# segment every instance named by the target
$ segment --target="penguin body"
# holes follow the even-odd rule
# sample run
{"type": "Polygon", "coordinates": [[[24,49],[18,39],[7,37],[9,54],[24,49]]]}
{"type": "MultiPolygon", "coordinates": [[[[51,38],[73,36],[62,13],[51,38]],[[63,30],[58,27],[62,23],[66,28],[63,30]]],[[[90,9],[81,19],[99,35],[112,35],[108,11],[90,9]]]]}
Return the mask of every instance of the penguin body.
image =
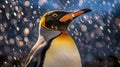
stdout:
{"type": "MultiPolygon", "coordinates": [[[[52,39],[44,46],[43,50],[39,51],[41,52],[40,57],[40,61],[37,66],[38,67],[82,67],[81,58],[80,59],[80,54],[76,45],[73,39],[67,32],[67,28],[72,20],[77,17],[80,16],[80,15],[91,11],[91,9],[81,9],[83,10],[74,11],[76,12],[72,12],[58,11],[60,10],[55,11],[51,11],[46,13],[41,17],[40,21],[40,25],[47,30],[52,31],[50,30],[55,31],[60,31],[61,33],[61,34],[57,36],[52,39]]],[[[29,61],[28,63],[27,61],[25,66],[30,62],[31,58],[30,60],[31,55],[33,57],[32,53],[33,54],[35,54],[35,53],[38,49],[42,49],[42,47],[39,47],[43,45],[36,45],[32,47],[36,47],[35,49],[37,50],[31,50],[28,58],[26,59],[29,61]]]]}
{"type": "Polygon", "coordinates": [[[81,65],[81,61],[79,53],[74,41],[71,37],[70,35],[65,32],[62,32],[61,34],[52,40],[50,46],[46,52],[46,54],[44,60],[43,67],[81,67],[82,63],[81,65]]]}

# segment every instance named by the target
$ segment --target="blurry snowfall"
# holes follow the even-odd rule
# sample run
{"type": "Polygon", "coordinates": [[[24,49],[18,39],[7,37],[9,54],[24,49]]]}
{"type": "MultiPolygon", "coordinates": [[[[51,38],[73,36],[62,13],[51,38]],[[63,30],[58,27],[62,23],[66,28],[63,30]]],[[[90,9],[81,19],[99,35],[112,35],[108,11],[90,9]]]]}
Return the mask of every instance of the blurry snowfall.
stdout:
{"type": "MultiPolygon", "coordinates": [[[[76,42],[80,52],[82,58],[82,62],[90,62],[90,63],[94,62],[95,58],[96,57],[100,57],[104,58],[110,55],[120,55],[120,6],[120,0],[0,0],[0,57],[3,56],[7,56],[7,59],[10,60],[19,60],[22,58],[24,59],[28,54],[28,53],[32,47],[36,42],[38,37],[38,26],[39,20],[42,15],[48,11],[55,10],[62,10],[69,11],[78,10],[84,8],[91,8],[92,10],[92,12],[85,14],[75,19],[68,28],[68,32],[72,35],[76,42]]],[[[1,60],[0,63],[5,65],[9,65],[10,62],[4,61],[4,63],[3,64],[1,60]]],[[[51,35],[46,33],[45,33],[47,35],[51,35]]]]}

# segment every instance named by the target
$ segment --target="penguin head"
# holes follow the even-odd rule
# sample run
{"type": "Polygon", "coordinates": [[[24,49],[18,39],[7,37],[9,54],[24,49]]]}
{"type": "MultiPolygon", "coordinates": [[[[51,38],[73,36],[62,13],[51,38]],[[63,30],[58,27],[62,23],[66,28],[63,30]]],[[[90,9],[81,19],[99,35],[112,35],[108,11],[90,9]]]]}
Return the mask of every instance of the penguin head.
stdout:
{"type": "Polygon", "coordinates": [[[72,12],[68,12],[56,10],[54,11],[50,11],[44,14],[41,18],[40,23],[42,26],[43,27],[48,30],[55,30],[62,31],[66,31],[67,28],[71,21],[75,18],[81,15],[82,14],[86,13],[91,11],[91,9],[84,9],[80,10],[72,12]]]}

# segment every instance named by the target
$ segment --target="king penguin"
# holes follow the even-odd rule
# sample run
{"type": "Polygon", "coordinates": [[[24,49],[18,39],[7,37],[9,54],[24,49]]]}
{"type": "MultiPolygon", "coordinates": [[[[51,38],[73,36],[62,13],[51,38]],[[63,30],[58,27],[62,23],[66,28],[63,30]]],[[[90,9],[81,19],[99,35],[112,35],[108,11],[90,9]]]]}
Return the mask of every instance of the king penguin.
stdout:
{"type": "MultiPolygon", "coordinates": [[[[83,14],[91,11],[91,9],[85,8],[87,9],[83,9],[71,12],[62,11],[60,10],[50,11],[46,13],[41,17],[40,21],[40,25],[47,30],[52,31],[60,31],[61,33],[50,40],[49,41],[45,47],[43,48],[42,48],[40,56],[40,62],[37,64],[40,64],[36,66],[39,67],[82,67],[81,59],[79,51],[76,44],[75,43],[74,39],[68,34],[67,29],[67,28],[72,20],[79,16],[83,14]]],[[[37,50],[35,49],[33,50],[31,51],[33,52],[37,50]]]]}

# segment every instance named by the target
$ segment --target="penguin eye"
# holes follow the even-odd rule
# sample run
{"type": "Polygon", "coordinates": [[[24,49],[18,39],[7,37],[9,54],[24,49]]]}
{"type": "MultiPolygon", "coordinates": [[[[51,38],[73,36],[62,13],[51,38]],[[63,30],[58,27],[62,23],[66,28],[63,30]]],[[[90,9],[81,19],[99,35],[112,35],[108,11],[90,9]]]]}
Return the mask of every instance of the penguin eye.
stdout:
{"type": "Polygon", "coordinates": [[[58,15],[59,14],[55,13],[51,15],[54,17],[57,17],[58,15]]]}

